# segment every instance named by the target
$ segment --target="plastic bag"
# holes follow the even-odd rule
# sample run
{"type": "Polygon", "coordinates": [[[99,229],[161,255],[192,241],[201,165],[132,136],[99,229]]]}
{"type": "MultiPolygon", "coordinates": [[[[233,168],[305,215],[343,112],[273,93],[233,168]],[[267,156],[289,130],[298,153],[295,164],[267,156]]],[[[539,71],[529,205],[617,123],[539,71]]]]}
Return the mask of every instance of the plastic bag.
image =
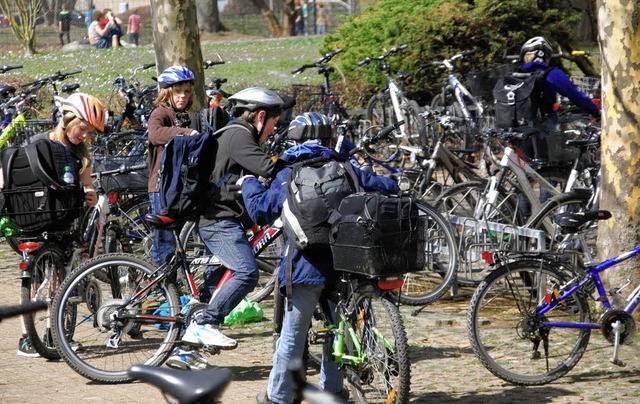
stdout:
{"type": "Polygon", "coordinates": [[[225,318],[223,325],[227,326],[234,324],[244,324],[261,321],[264,313],[259,303],[250,301],[246,296],[225,318]]]}

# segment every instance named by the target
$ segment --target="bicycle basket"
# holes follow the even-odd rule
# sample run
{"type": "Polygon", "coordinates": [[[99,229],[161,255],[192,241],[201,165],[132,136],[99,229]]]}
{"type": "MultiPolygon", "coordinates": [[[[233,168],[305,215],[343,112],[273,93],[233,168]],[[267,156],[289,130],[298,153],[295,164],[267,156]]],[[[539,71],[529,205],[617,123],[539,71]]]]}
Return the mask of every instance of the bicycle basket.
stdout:
{"type": "Polygon", "coordinates": [[[497,80],[501,77],[512,73],[514,69],[512,64],[502,64],[481,72],[471,72],[466,75],[466,78],[469,85],[469,89],[474,96],[489,99],[493,99],[493,90],[496,84],[497,80]]]}
{"type": "Polygon", "coordinates": [[[419,216],[417,208],[409,198],[392,198],[381,195],[361,193],[345,198],[339,209],[343,216],[332,225],[330,240],[335,270],[349,272],[372,277],[382,277],[423,270],[425,261],[426,226],[424,218],[419,216]]]}
{"type": "Polygon", "coordinates": [[[600,98],[601,87],[601,82],[599,77],[593,76],[571,76],[570,79],[576,86],[579,90],[587,95],[591,98],[600,98]]]}

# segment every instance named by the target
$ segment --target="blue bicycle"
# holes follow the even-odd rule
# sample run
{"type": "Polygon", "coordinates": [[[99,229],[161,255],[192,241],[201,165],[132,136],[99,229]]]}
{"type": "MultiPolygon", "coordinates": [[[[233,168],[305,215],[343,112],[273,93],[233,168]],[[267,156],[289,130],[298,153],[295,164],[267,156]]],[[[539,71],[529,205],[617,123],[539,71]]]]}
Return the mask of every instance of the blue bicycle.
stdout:
{"type": "Polygon", "coordinates": [[[599,263],[593,263],[587,245],[585,235],[596,220],[603,220],[612,217],[608,211],[592,211],[584,213],[567,213],[556,216],[556,222],[567,235],[559,250],[554,253],[525,253],[497,256],[496,266],[477,288],[471,300],[467,322],[471,347],[484,366],[492,373],[505,381],[519,385],[543,385],[564,376],[576,365],[586,351],[592,330],[600,330],[607,341],[613,344],[612,364],[625,366],[618,356],[620,345],[630,342],[635,334],[635,323],[632,314],[640,302],[640,287],[635,289],[625,301],[621,297],[621,290],[631,283],[605,290],[600,273],[640,254],[640,245],[618,256],[599,263]],[[582,255],[570,253],[577,245],[582,255]],[[598,310],[596,303],[600,303],[602,309],[598,310]],[[592,320],[592,315],[597,315],[597,320],[592,320]],[[582,265],[581,256],[587,262],[582,265]]]}

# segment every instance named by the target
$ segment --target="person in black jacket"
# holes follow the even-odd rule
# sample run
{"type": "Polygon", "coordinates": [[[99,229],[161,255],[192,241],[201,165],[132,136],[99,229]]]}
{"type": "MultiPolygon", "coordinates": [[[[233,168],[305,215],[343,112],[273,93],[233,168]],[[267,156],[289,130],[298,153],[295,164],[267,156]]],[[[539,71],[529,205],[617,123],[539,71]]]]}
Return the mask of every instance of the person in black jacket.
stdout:
{"type": "Polygon", "coordinates": [[[215,167],[211,179],[215,183],[224,180],[218,193],[205,210],[199,222],[199,234],[211,253],[217,256],[223,265],[232,271],[233,276],[217,293],[196,323],[189,324],[181,341],[192,344],[216,346],[225,349],[232,349],[237,346],[237,342],[221,333],[219,329],[225,318],[245,296],[256,287],[259,277],[259,272],[253,252],[246,236],[246,226],[251,224],[246,213],[243,201],[236,182],[240,177],[248,174],[270,178],[275,164],[259,147],[273,133],[284,104],[283,100],[274,92],[263,88],[253,87],[241,91],[228,98],[233,107],[232,114],[235,119],[228,123],[225,131],[219,136],[215,167]]]}

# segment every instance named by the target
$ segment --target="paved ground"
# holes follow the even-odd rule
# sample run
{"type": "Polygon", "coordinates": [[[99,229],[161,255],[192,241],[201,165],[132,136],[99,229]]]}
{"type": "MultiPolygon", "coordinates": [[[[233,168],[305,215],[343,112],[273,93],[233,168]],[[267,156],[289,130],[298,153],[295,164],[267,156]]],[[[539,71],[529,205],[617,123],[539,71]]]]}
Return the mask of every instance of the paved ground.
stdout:
{"type": "MultiPolygon", "coordinates": [[[[622,348],[621,358],[628,363],[626,368],[613,367],[607,360],[612,351],[595,332],[584,358],[568,376],[546,386],[526,388],[506,384],[492,375],[481,366],[470,349],[466,333],[464,318],[468,299],[463,296],[443,301],[430,307],[416,317],[411,316],[412,308],[404,308],[406,327],[410,337],[412,360],[412,403],[505,403],[524,402],[547,403],[582,402],[609,402],[613,401],[640,402],[640,368],[637,364],[640,354],[637,343],[622,348]]],[[[20,333],[19,319],[9,319],[0,323],[0,403],[33,403],[37,402],[64,403],[88,402],[105,403],[149,403],[164,402],[161,394],[155,389],[139,383],[120,385],[101,385],[93,383],[72,371],[63,361],[49,361],[39,358],[25,358],[16,355],[17,343],[20,333]]],[[[208,358],[210,364],[231,369],[235,378],[223,396],[223,403],[254,403],[256,394],[265,389],[271,364],[270,306],[265,304],[266,321],[257,324],[229,330],[229,335],[239,339],[239,349],[208,358]]],[[[0,246],[0,305],[14,304],[19,300],[18,259],[2,242],[0,246]]]]}

